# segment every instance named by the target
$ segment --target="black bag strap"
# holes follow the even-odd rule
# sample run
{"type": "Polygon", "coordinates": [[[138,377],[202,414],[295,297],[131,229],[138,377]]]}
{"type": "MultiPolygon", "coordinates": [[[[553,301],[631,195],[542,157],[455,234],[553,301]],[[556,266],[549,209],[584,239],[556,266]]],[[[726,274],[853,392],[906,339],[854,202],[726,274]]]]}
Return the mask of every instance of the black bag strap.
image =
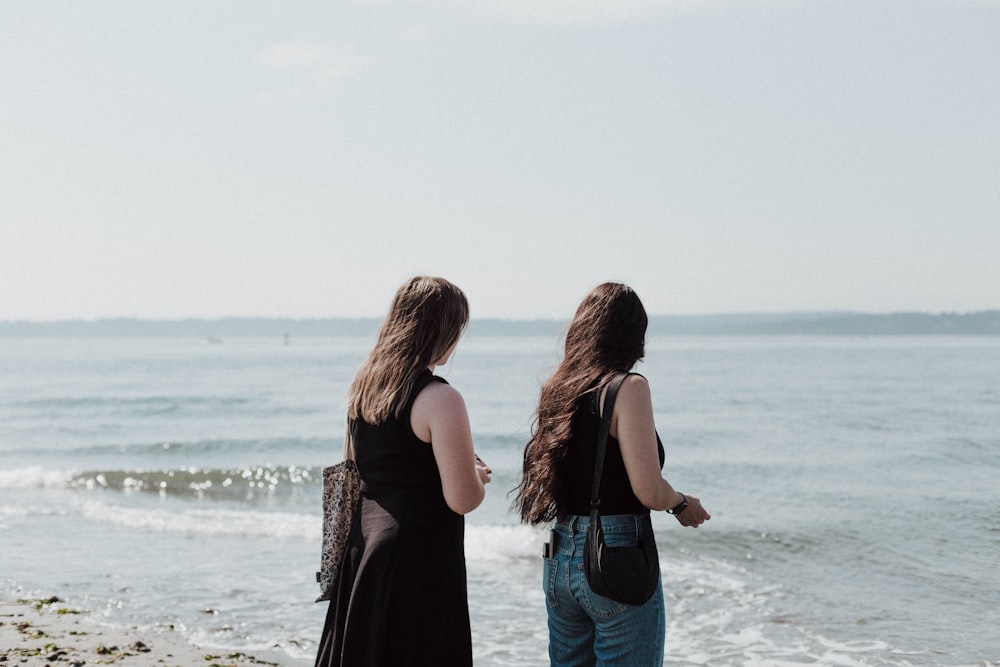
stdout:
{"type": "Polygon", "coordinates": [[[618,391],[628,373],[618,373],[608,385],[602,412],[601,424],[599,429],[591,494],[591,511],[596,510],[600,504],[600,487],[606,453],[607,440],[610,429],[611,416],[618,391]]]}

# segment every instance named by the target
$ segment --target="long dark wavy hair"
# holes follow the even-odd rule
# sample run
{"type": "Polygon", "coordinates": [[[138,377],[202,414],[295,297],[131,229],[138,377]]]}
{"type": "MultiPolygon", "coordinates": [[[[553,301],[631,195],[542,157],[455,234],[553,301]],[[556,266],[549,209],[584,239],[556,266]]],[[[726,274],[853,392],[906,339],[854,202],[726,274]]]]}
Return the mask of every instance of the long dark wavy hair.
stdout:
{"type": "Polygon", "coordinates": [[[469,320],[469,308],[465,294],[456,286],[443,278],[420,276],[411,279],[399,288],[382,325],[375,346],[357,373],[348,391],[347,402],[348,418],[360,418],[371,424],[382,423],[392,416],[399,416],[404,408],[419,375],[440,358],[456,343],[469,320]]]}
{"type": "Polygon", "coordinates": [[[531,437],[524,450],[522,477],[513,506],[524,522],[534,525],[559,518],[559,502],[565,481],[562,471],[572,436],[573,415],[582,396],[610,381],[617,372],[630,370],[644,355],[644,343],[648,320],[644,307],[634,290],[622,283],[608,282],[597,286],[581,303],[567,329],[564,357],[552,376],[542,386],[531,437]]]}

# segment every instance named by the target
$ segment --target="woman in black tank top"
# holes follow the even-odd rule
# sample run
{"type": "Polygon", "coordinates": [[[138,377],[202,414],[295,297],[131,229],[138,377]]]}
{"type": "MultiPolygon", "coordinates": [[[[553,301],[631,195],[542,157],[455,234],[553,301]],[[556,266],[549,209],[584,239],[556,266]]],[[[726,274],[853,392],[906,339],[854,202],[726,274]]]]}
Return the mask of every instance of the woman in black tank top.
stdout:
{"type": "MultiPolygon", "coordinates": [[[[615,375],[629,371],[644,355],[644,340],[648,318],[634,290],[620,283],[604,283],[593,290],[581,303],[567,331],[564,358],[554,373],[542,386],[532,437],[525,447],[522,478],[515,503],[524,523],[554,522],[549,551],[545,554],[543,580],[548,615],[550,663],[554,666],[620,664],[634,667],[662,665],[665,625],[664,597],[660,586],[645,604],[631,605],[600,596],[589,587],[582,565],[590,502],[602,392],[615,375]]],[[[650,510],[667,510],[684,526],[697,527],[710,518],[697,497],[678,493],[662,475],[664,451],[655,429],[649,384],[643,376],[631,372],[622,384],[613,409],[601,487],[600,511],[606,543],[610,546],[633,546],[650,510]]]]}

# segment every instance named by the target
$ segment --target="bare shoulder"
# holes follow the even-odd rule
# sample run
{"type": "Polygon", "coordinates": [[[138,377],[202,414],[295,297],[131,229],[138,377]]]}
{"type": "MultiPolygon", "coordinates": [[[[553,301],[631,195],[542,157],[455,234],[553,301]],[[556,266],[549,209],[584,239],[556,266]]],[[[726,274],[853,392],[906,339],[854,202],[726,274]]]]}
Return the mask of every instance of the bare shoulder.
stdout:
{"type": "Polygon", "coordinates": [[[626,429],[639,427],[644,428],[647,423],[651,423],[652,409],[652,402],[649,384],[644,376],[636,374],[630,374],[623,382],[612,414],[611,435],[621,440],[625,434],[620,431],[619,426],[626,429]]]}
{"type": "Polygon", "coordinates": [[[433,432],[440,428],[455,424],[468,426],[468,417],[464,401],[460,393],[448,383],[434,381],[423,388],[416,397],[411,408],[410,422],[411,428],[418,438],[425,442],[431,442],[433,432]]]}
{"type": "Polygon", "coordinates": [[[644,376],[633,373],[626,377],[619,390],[619,394],[621,398],[629,402],[634,401],[649,400],[650,394],[650,389],[648,381],[644,376]]]}
{"type": "Polygon", "coordinates": [[[459,392],[452,386],[446,382],[432,381],[422,389],[414,401],[413,410],[418,411],[426,409],[434,410],[464,408],[464,400],[459,392]]]}

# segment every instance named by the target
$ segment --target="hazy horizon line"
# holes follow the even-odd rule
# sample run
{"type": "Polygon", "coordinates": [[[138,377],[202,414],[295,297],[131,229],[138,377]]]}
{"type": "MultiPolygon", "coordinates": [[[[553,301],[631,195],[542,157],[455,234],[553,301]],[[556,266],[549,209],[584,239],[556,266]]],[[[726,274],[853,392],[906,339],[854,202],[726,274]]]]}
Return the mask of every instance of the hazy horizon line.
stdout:
{"type": "MultiPolygon", "coordinates": [[[[1000,309],[965,313],[940,313],[902,312],[883,314],[872,314],[848,311],[824,311],[789,313],[759,313],[696,315],[649,315],[650,334],[658,335],[1000,335],[1000,309]]],[[[18,321],[0,321],[0,337],[108,337],[191,336],[217,339],[226,336],[311,336],[370,336],[377,332],[383,318],[366,317],[284,318],[251,317],[165,319],[103,318],[92,320],[66,320],[42,322],[18,321]]],[[[570,319],[472,318],[467,331],[474,335],[516,336],[552,335],[564,330],[570,319]]]]}
{"type": "MultiPolygon", "coordinates": [[[[92,317],[66,317],[46,319],[22,319],[0,318],[0,324],[25,324],[32,325],[115,322],[174,323],[237,321],[278,321],[301,322],[344,321],[381,321],[385,315],[315,315],[305,316],[259,315],[178,316],[172,317],[121,315],[104,315],[92,317]]],[[[896,310],[874,311],[844,309],[830,310],[764,310],[671,313],[648,313],[649,319],[691,318],[770,317],[872,316],[877,317],[917,315],[933,317],[948,316],[964,316],[1000,313],[1000,307],[969,310],[896,310]]],[[[570,317],[520,315],[514,316],[488,315],[479,317],[472,316],[469,321],[530,322],[557,322],[568,321],[570,317]]]]}

